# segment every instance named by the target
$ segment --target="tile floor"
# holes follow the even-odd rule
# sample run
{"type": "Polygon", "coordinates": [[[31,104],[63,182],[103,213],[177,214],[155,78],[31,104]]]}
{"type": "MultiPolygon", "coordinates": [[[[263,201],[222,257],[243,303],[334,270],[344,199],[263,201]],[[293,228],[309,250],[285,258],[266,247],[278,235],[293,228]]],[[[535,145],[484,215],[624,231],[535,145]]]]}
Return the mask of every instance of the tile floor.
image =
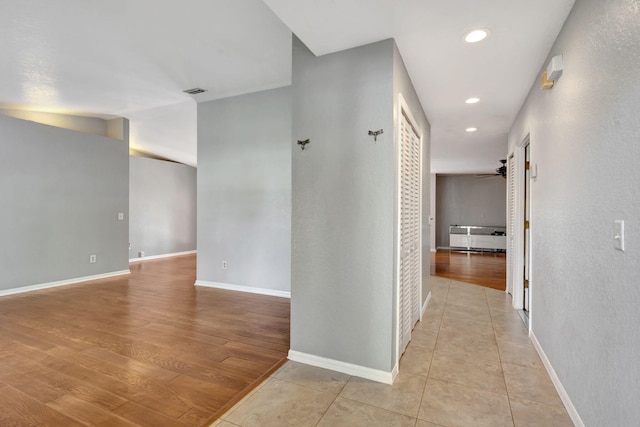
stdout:
{"type": "Polygon", "coordinates": [[[412,340],[400,362],[400,373],[395,383],[391,386],[290,361],[213,424],[220,427],[251,426],[405,426],[427,427],[532,426],[556,427],[573,425],[527,334],[527,330],[519,316],[511,307],[510,297],[503,292],[432,276],[432,298],[422,321],[418,323],[412,334],[412,340]]]}

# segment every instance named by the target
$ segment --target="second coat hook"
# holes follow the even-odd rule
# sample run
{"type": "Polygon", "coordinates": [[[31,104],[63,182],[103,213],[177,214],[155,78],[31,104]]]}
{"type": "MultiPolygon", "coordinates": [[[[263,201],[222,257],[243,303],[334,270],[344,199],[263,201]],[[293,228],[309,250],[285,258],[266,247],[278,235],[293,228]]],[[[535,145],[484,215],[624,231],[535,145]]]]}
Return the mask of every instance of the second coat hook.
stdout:
{"type": "Polygon", "coordinates": [[[380,136],[378,135],[383,134],[383,129],[380,129],[376,131],[373,131],[369,130],[367,135],[374,136],[374,142],[377,141],[377,136],[380,136]]]}

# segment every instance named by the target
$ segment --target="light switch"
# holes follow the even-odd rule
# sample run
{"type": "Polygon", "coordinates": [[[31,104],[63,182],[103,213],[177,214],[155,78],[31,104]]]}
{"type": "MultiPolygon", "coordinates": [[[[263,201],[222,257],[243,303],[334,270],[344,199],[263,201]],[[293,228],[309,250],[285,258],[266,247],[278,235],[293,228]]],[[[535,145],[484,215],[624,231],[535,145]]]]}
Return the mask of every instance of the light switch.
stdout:
{"type": "Polygon", "coordinates": [[[122,221],[123,219],[124,221],[124,214],[123,212],[119,212],[118,215],[118,220],[122,221]]]}
{"type": "Polygon", "coordinates": [[[617,249],[621,251],[625,251],[624,240],[624,220],[615,220],[614,223],[615,227],[614,236],[614,245],[615,249],[617,249]]]}

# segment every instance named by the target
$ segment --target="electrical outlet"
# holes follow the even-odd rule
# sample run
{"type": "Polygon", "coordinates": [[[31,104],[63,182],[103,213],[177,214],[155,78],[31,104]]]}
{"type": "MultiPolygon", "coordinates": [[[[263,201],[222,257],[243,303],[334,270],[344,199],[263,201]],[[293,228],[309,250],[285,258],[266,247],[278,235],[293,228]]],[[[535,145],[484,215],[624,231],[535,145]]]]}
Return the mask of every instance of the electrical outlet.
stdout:
{"type": "Polygon", "coordinates": [[[91,254],[90,257],[89,262],[92,263],[96,263],[97,261],[97,256],[95,254],[91,254]]]}
{"type": "Polygon", "coordinates": [[[142,258],[145,256],[145,252],[143,251],[139,251],[139,257],[142,258]]]}
{"type": "Polygon", "coordinates": [[[228,266],[227,261],[223,261],[222,264],[222,269],[227,269],[228,266]]]}
{"type": "Polygon", "coordinates": [[[124,214],[123,212],[119,212],[118,215],[118,220],[120,221],[124,220],[124,214]]]}

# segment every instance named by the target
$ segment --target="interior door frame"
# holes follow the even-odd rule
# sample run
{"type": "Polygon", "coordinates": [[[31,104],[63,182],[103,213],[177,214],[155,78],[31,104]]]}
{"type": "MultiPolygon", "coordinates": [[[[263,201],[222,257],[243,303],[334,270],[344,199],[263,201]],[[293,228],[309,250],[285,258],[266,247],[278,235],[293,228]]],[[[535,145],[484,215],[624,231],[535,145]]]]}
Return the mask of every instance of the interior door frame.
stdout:
{"type": "Polygon", "coordinates": [[[531,240],[532,238],[531,227],[531,146],[529,142],[523,144],[523,151],[525,166],[523,169],[524,174],[523,185],[523,223],[525,224],[523,228],[523,267],[522,271],[523,289],[523,309],[528,320],[530,315],[531,287],[531,240]],[[525,282],[528,282],[528,287],[525,286],[525,282]],[[528,162],[529,167],[526,166],[528,162]]]}
{"type": "MultiPolygon", "coordinates": [[[[518,310],[523,310],[524,292],[524,279],[523,275],[525,259],[524,254],[524,219],[524,181],[526,177],[525,162],[525,147],[529,146],[530,154],[530,158],[532,146],[530,134],[526,134],[528,135],[516,146],[514,150],[509,156],[513,155],[515,162],[515,195],[515,214],[513,219],[514,223],[514,247],[512,253],[508,252],[506,257],[513,257],[513,262],[508,258],[506,267],[515,269],[506,275],[511,278],[512,283],[507,284],[507,289],[511,290],[513,307],[518,310]]],[[[531,287],[529,293],[530,304],[529,305],[529,325],[531,325],[532,308],[531,299],[531,287]]],[[[529,268],[529,279],[531,283],[532,278],[531,269],[532,264],[530,261],[529,268]]],[[[533,197],[530,197],[530,210],[533,205],[533,197]]],[[[531,182],[529,182],[529,190],[531,193],[531,182]]],[[[531,240],[532,235],[530,230],[529,236],[531,240]]],[[[507,207],[510,201],[507,200],[507,207]]],[[[507,224],[508,229],[511,224],[507,224]]]]}
{"type": "Polygon", "coordinates": [[[420,188],[418,205],[419,207],[420,231],[418,235],[419,271],[418,273],[419,281],[418,289],[420,310],[419,321],[422,321],[423,312],[422,307],[422,284],[423,276],[422,265],[423,261],[422,250],[422,225],[423,208],[422,210],[423,192],[423,136],[419,131],[415,124],[417,123],[402,94],[398,94],[398,106],[395,112],[396,116],[394,122],[396,128],[394,130],[395,142],[394,147],[396,171],[396,193],[395,220],[396,224],[395,237],[395,295],[396,302],[395,307],[396,356],[394,373],[398,371],[399,361],[402,355],[401,345],[402,339],[401,333],[400,304],[402,303],[400,292],[400,258],[402,255],[400,249],[401,193],[401,186],[402,180],[401,169],[402,155],[401,150],[402,138],[400,122],[404,113],[412,124],[417,134],[419,142],[419,180],[420,188]]]}

